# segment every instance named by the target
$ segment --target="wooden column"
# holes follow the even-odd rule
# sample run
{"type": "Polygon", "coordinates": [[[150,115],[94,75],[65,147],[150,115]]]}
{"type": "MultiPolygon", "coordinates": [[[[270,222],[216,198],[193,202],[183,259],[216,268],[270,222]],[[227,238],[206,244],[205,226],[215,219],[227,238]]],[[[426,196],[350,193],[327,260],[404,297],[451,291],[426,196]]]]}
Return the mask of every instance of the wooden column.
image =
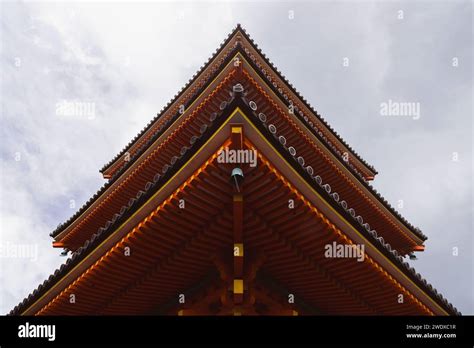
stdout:
{"type": "MultiPolygon", "coordinates": [[[[233,182],[233,226],[234,244],[233,248],[234,270],[233,288],[234,310],[234,315],[242,315],[241,307],[244,297],[244,290],[245,286],[243,278],[244,253],[243,232],[243,184],[239,183],[238,188],[233,182]]],[[[230,149],[235,150],[243,149],[243,125],[231,125],[231,142],[230,149]]],[[[237,164],[234,166],[242,169],[242,165],[237,164]]]]}

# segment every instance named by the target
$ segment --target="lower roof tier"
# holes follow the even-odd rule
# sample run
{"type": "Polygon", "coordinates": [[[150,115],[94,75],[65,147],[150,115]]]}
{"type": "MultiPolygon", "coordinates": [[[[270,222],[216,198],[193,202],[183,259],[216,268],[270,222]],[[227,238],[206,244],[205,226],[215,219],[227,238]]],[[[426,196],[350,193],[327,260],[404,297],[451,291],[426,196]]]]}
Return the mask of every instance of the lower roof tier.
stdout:
{"type": "Polygon", "coordinates": [[[244,179],[241,189],[243,209],[242,223],[244,256],[243,279],[244,305],[241,314],[335,314],[436,315],[458,314],[457,310],[444,299],[414,271],[404,265],[398,255],[372,233],[364,228],[303,166],[295,167],[290,150],[285,155],[261,134],[268,129],[242,100],[235,100],[229,104],[229,113],[223,113],[209,129],[210,136],[195,140],[193,149],[165,174],[134,202],[129,210],[112,222],[107,229],[96,235],[29,297],[13,310],[11,314],[49,315],[166,314],[192,313],[209,314],[231,314],[235,309],[228,298],[232,289],[232,260],[235,243],[233,205],[234,188],[229,177],[236,164],[220,163],[217,152],[230,145],[230,130],[238,125],[245,132],[245,150],[256,150],[258,165],[242,164],[244,179]],[[347,246],[360,251],[351,256],[327,253],[330,246],[347,246]],[[179,299],[182,294],[191,301],[181,305],[179,299]],[[294,304],[284,303],[290,294],[295,298],[294,304]]]}

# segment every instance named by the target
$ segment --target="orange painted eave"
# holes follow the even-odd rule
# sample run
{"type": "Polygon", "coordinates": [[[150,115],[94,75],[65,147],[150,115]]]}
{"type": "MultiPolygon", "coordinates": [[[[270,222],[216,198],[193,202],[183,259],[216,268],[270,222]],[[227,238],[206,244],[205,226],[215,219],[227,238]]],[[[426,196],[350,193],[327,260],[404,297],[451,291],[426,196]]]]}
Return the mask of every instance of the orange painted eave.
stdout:
{"type": "Polygon", "coordinates": [[[414,247],[413,251],[419,252],[423,252],[425,250],[425,246],[423,245],[418,245],[414,247]]]}

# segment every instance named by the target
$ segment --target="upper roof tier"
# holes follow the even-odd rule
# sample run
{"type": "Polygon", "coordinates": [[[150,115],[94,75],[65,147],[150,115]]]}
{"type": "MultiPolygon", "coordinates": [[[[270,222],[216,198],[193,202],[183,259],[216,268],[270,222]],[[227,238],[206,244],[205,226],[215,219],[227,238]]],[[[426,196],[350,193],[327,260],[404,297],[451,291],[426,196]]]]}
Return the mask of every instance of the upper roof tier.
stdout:
{"type": "Polygon", "coordinates": [[[335,146],[340,153],[341,159],[358,172],[366,180],[373,180],[377,172],[374,167],[369,164],[347,144],[337,132],[333,130],[330,126],[269,60],[248,35],[239,23],[234,30],[217,50],[181,90],[125,147],[108,163],[100,171],[105,178],[110,178],[122,167],[128,165],[128,159],[142,147],[146,145],[153,136],[160,128],[162,124],[160,120],[171,114],[182,113],[194,100],[193,96],[199,95],[202,90],[213,77],[215,71],[220,69],[225,61],[224,57],[235,48],[241,48],[244,52],[268,80],[275,89],[275,93],[285,100],[292,112],[299,113],[323,135],[323,139],[331,146],[335,146]]]}

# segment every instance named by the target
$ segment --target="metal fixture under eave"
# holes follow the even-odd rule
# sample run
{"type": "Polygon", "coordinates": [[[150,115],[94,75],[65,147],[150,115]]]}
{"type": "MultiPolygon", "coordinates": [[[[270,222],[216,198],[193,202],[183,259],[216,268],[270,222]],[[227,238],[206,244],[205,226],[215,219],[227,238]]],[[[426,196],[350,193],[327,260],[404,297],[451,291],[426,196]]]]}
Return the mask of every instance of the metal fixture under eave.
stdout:
{"type": "Polygon", "coordinates": [[[240,192],[240,186],[243,182],[244,178],[243,172],[242,172],[241,168],[237,167],[233,169],[231,173],[231,181],[232,179],[237,190],[237,192],[240,192]]]}

